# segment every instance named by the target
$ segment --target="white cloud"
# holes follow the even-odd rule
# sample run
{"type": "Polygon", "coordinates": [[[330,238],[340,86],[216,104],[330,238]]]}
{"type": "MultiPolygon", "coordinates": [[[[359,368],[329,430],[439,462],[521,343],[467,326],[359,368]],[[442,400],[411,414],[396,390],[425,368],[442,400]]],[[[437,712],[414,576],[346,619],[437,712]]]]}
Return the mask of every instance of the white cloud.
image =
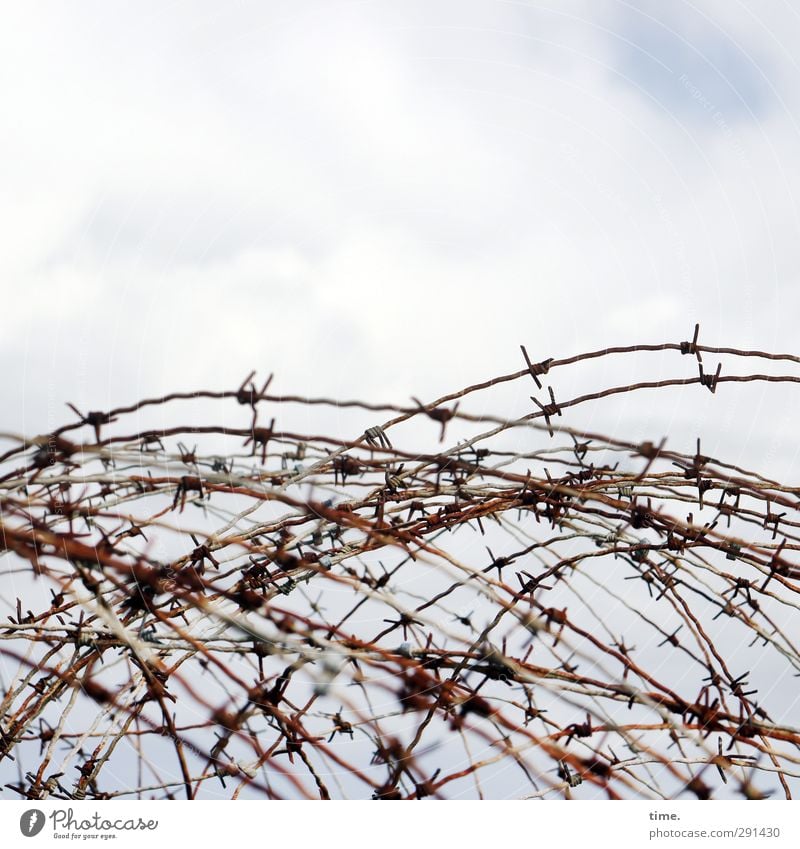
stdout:
{"type": "Polygon", "coordinates": [[[796,62],[788,46],[799,21],[791,9],[705,2],[699,8],[576,2],[544,4],[374,2],[370,4],[195,4],[18,8],[3,37],[0,68],[6,79],[0,154],[13,166],[0,206],[4,310],[3,341],[6,359],[24,363],[25,404],[19,407],[16,387],[6,389],[8,425],[42,430],[46,384],[59,399],[83,397],[94,407],[172,386],[229,385],[255,367],[279,372],[285,389],[395,400],[442,391],[518,365],[520,341],[544,357],[616,343],[684,338],[698,319],[709,343],[792,348],[797,300],[796,62]]]}

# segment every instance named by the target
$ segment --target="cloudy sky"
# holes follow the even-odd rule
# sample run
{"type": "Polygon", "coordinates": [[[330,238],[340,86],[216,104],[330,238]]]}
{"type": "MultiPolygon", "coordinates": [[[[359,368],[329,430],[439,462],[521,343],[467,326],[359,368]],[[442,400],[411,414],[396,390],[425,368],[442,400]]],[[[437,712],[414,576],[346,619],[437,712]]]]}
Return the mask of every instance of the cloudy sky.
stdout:
{"type": "MultiPolygon", "coordinates": [[[[275,390],[405,402],[411,393],[429,397],[521,366],[520,342],[538,359],[614,344],[683,340],[699,320],[706,343],[797,352],[798,280],[799,13],[788,0],[687,2],[424,0],[123,3],[104,2],[5,4],[0,42],[3,190],[0,194],[3,380],[1,429],[38,433],[64,420],[66,399],[93,410],[171,389],[235,388],[251,368],[276,373],[275,390]]],[[[747,409],[766,403],[762,389],[747,409]]]]}

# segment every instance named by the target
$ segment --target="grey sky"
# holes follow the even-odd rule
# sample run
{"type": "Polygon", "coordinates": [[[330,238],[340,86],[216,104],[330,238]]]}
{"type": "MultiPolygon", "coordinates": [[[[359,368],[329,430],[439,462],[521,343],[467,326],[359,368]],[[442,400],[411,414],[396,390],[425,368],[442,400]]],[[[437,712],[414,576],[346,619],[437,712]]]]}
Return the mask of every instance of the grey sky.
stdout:
{"type": "MultiPolygon", "coordinates": [[[[69,417],[65,402],[96,411],[173,390],[236,388],[251,369],[276,374],[272,391],[404,403],[413,395],[426,399],[522,366],[520,342],[537,361],[610,345],[685,340],[699,320],[704,343],[798,353],[800,149],[800,13],[789,0],[675,2],[600,0],[376,0],[372,2],[105,2],[4,4],[0,37],[0,228],[0,343],[6,375],[0,395],[0,431],[41,434],[69,417]]],[[[624,396],[567,414],[567,423],[622,438],[658,439],[667,434],[675,450],[692,451],[699,435],[705,451],[798,484],[795,389],[725,384],[715,396],[698,387],[648,400],[624,396]]],[[[695,362],[674,353],[560,371],[553,379],[561,399],[617,383],[696,374],[695,362]]],[[[349,410],[325,421],[303,407],[300,432],[360,433],[370,423],[349,410]]],[[[510,416],[535,409],[516,382],[497,406],[510,416]]],[[[249,421],[249,410],[236,408],[237,427],[249,421]]]]}
{"type": "MultiPolygon", "coordinates": [[[[34,3],[7,7],[0,48],[3,109],[0,274],[4,302],[1,343],[6,367],[1,427],[37,434],[63,419],[66,399],[95,410],[170,388],[234,387],[251,368],[276,372],[275,390],[403,401],[411,394],[429,396],[520,366],[519,342],[541,358],[624,342],[681,340],[699,319],[707,343],[795,350],[798,295],[797,40],[800,18],[787,2],[407,2],[293,3],[34,3]]],[[[736,393],[751,419],[775,396],[736,393]]],[[[642,413],[623,406],[612,412],[615,421],[642,413]]],[[[674,373],[674,360],[653,367],[674,373]]]]}

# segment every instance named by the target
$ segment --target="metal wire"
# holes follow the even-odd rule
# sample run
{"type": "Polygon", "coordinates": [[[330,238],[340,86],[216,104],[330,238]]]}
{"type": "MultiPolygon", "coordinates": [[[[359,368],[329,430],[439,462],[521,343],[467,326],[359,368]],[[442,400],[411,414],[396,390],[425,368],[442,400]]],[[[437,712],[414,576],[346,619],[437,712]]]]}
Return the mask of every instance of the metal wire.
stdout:
{"type": "Polygon", "coordinates": [[[725,382],[800,382],[800,374],[727,373],[730,364],[765,360],[792,369],[799,357],[702,346],[696,328],[693,341],[613,348],[533,363],[523,347],[525,368],[424,403],[404,406],[269,394],[271,377],[258,390],[250,374],[237,390],[174,393],[105,412],[90,411],[43,437],[4,436],[12,444],[0,458],[0,536],[7,617],[1,626],[0,774],[4,795],[37,799],[211,797],[324,798],[518,797],[641,798],[792,795],[800,776],[800,731],[791,716],[800,661],[793,627],[798,615],[798,490],[711,456],[667,450],[665,443],[627,441],[568,428],[563,411],[615,395],[694,385],[715,394],[725,382]],[[601,388],[571,399],[559,397],[557,377],[575,363],[649,351],[676,352],[675,376],[601,388]],[[282,413],[293,405],[349,410],[370,422],[357,437],[282,430],[282,413]],[[528,413],[506,418],[484,396],[507,383],[530,401],[528,413]],[[205,403],[202,420],[180,424],[183,403],[205,403]],[[140,416],[157,410],[163,425],[142,430],[140,416]],[[226,423],[235,414],[249,418],[238,428],[226,423]],[[703,356],[721,358],[705,370],[703,356]]]}

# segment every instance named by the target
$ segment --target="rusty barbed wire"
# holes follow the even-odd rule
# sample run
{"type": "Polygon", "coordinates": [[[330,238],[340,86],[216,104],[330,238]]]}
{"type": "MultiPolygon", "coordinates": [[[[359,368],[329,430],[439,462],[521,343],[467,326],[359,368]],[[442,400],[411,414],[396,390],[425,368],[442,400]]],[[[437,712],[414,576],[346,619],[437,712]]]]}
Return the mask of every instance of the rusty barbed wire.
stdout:
{"type": "Polygon", "coordinates": [[[35,439],[5,434],[10,445],[0,458],[0,540],[6,613],[0,627],[0,777],[5,797],[83,799],[186,797],[347,798],[695,798],[792,796],[800,778],[800,727],[793,718],[800,659],[792,625],[798,618],[798,489],[701,452],[680,453],[661,441],[630,442],[569,427],[565,410],[617,395],[695,385],[715,395],[725,383],[800,382],[800,374],[736,373],[734,364],[758,360],[796,367],[799,356],[703,346],[696,326],[692,341],[610,348],[566,358],[533,361],[523,346],[524,368],[426,402],[415,397],[408,406],[269,394],[272,375],[257,389],[252,372],[236,390],[173,393],[111,410],[83,412],[69,404],[77,419],[35,439]],[[559,392],[558,372],[580,362],[655,351],[677,353],[674,377],[615,385],[568,399],[559,392]],[[298,433],[280,426],[287,406],[347,408],[365,420],[359,435],[298,433]],[[522,416],[469,412],[469,403],[506,383],[530,403],[522,416]],[[202,422],[179,423],[184,401],[205,403],[202,422]],[[163,424],[142,429],[139,416],[158,410],[163,424]]]}

